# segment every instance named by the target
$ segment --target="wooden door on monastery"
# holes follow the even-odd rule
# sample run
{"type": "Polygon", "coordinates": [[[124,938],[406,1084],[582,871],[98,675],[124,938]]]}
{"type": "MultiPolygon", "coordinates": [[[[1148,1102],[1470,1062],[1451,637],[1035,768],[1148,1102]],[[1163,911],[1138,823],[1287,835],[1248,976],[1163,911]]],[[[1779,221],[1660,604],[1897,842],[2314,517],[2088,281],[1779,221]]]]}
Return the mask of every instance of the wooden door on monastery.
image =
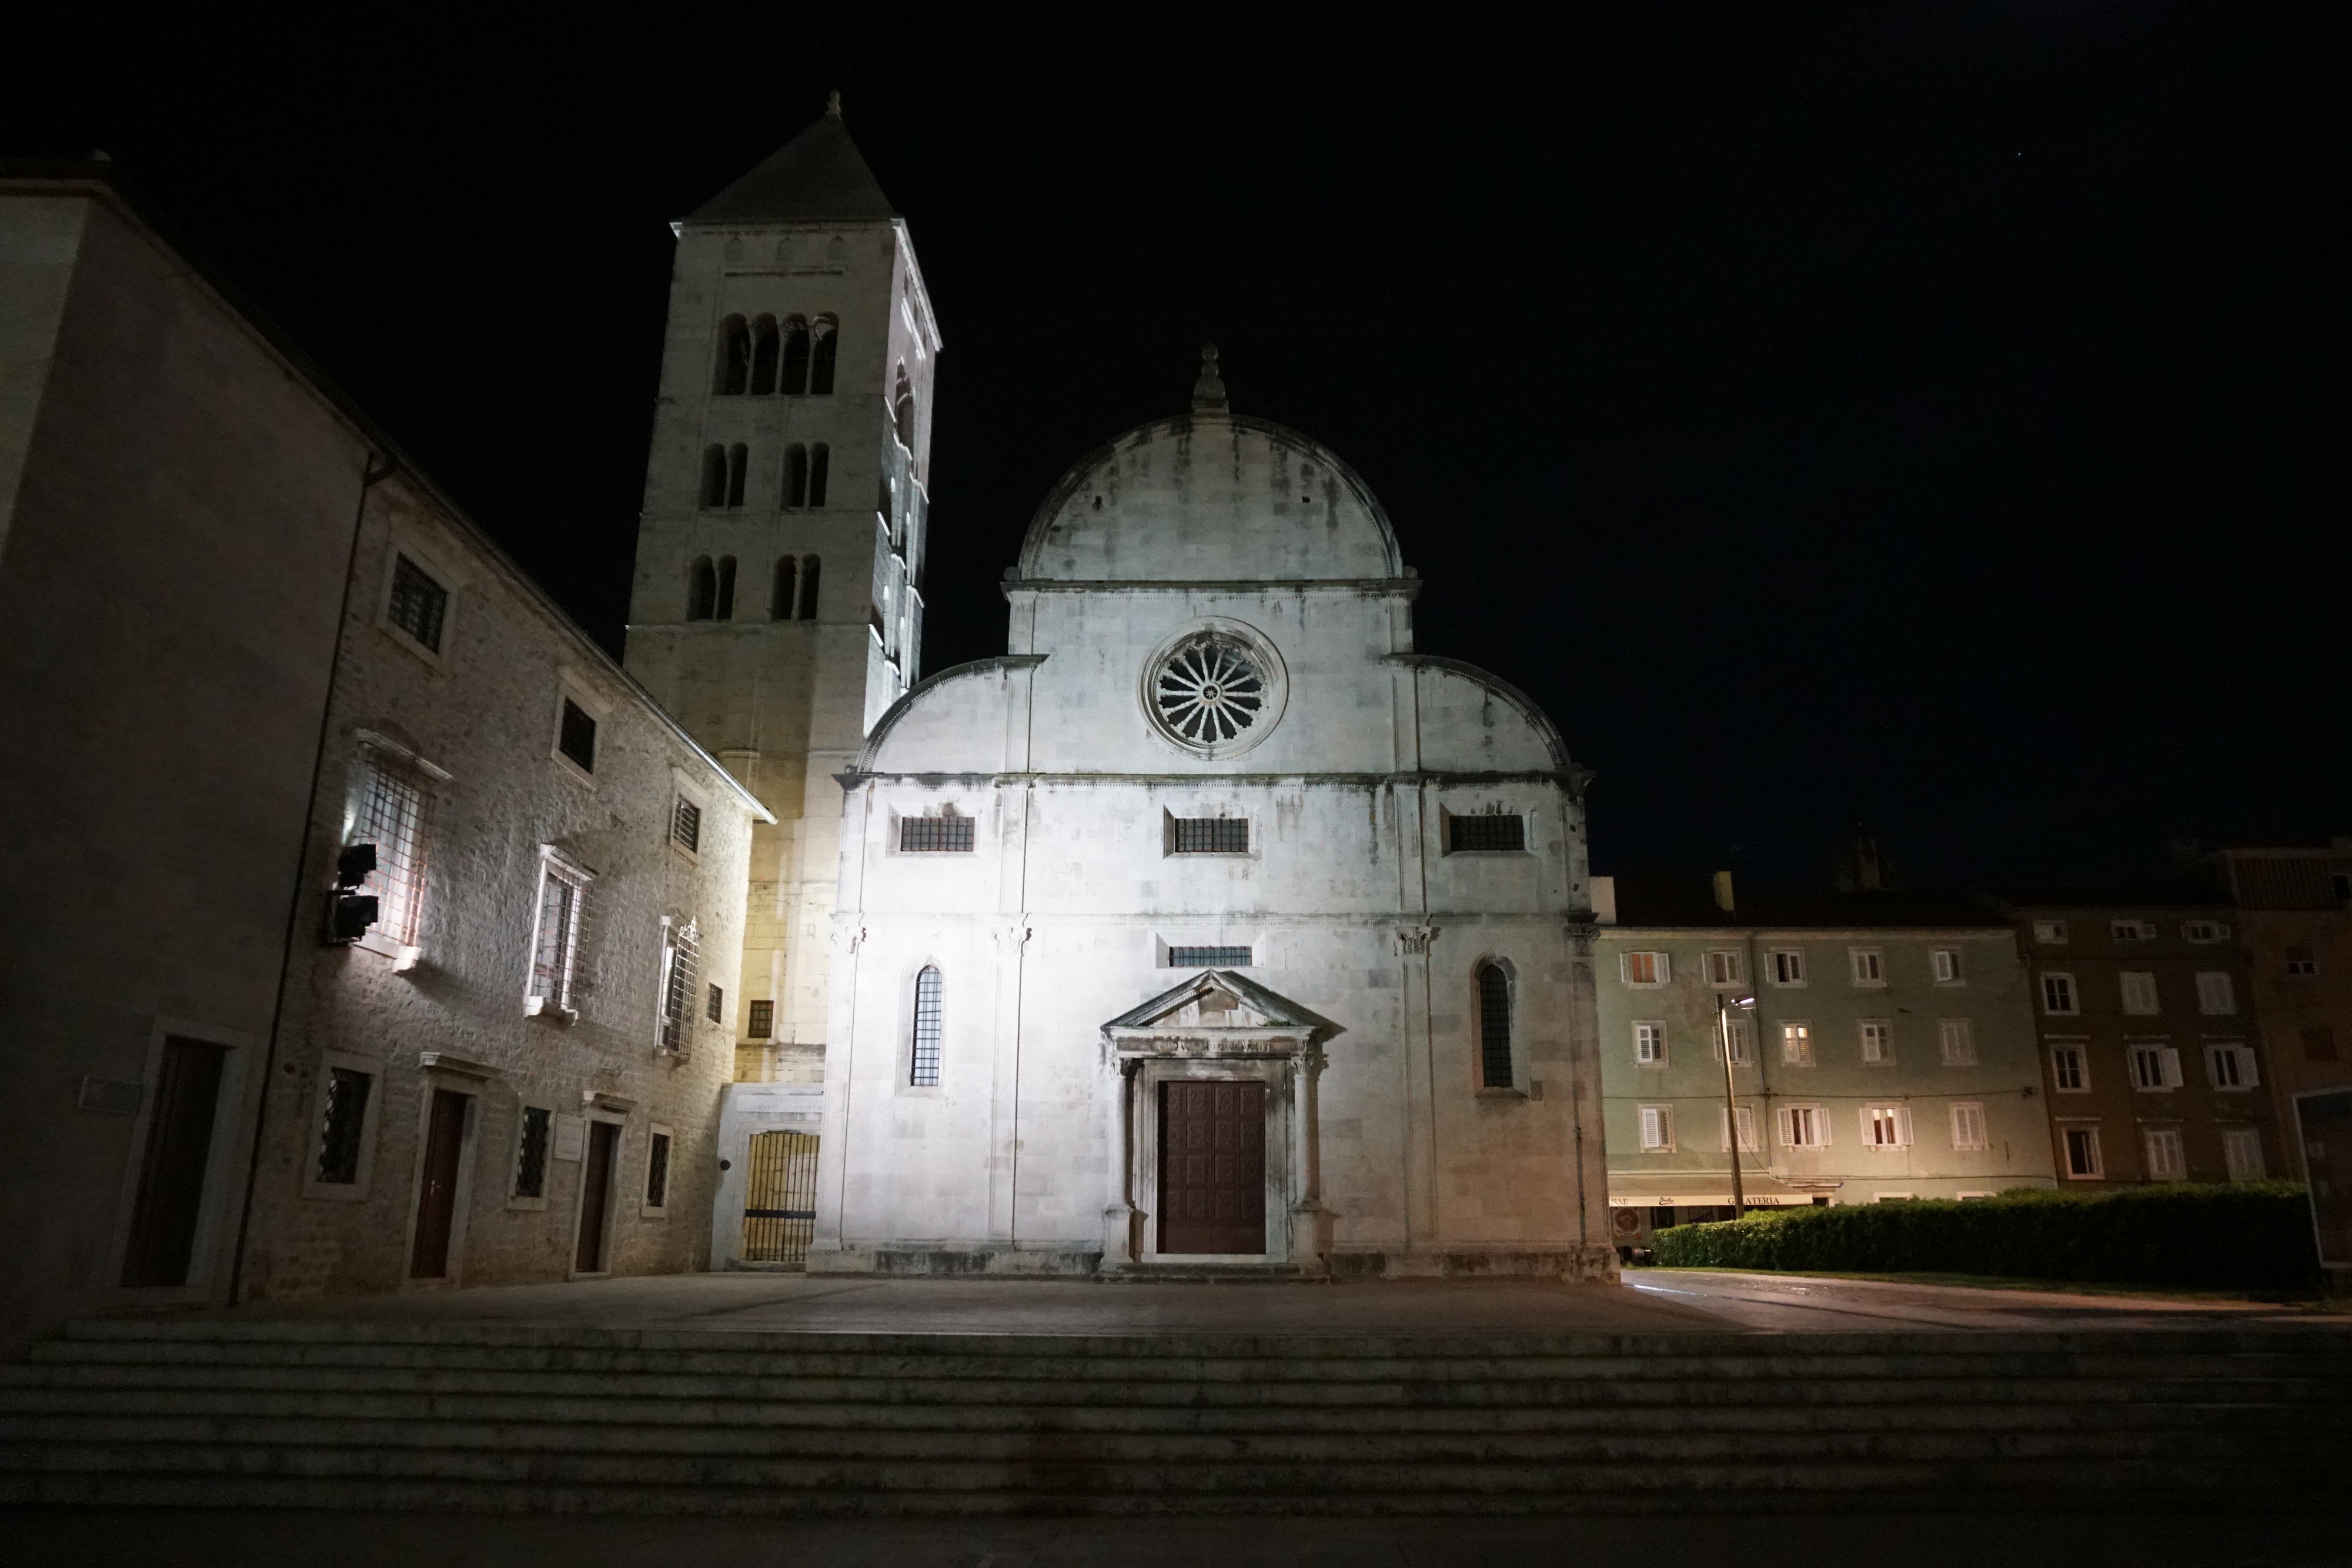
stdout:
{"type": "Polygon", "coordinates": [[[582,1274],[606,1270],[607,1230],[620,1126],[599,1120],[589,1124],[579,1229],[573,1268],[582,1274]]]}
{"type": "Polygon", "coordinates": [[[1258,1082],[1202,1081],[1162,1083],[1160,1129],[1159,1250],[1163,1253],[1259,1254],[1266,1251],[1264,1179],[1265,1084],[1258,1082]]]}
{"type": "Polygon", "coordinates": [[[436,1089],[431,1103],[419,1190],[410,1275],[418,1279],[444,1279],[446,1275],[468,1096],[460,1092],[436,1089]]]}

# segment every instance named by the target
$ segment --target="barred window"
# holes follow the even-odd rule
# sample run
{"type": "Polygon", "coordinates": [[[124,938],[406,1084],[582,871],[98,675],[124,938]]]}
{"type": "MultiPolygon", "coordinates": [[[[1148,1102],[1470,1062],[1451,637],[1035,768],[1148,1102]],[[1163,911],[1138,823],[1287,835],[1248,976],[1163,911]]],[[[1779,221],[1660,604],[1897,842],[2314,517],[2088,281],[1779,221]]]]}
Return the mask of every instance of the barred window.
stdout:
{"type": "Polygon", "coordinates": [[[665,1207],[671,1142],[670,1134],[656,1132],[650,1134],[646,1189],[644,1203],[646,1207],[657,1209],[665,1207]]]}
{"type": "Polygon", "coordinates": [[[428,800],[417,773],[393,755],[370,745],[361,750],[359,791],[350,842],[374,844],[377,862],[360,891],[379,900],[375,930],[403,946],[414,946],[418,932],[425,880],[425,831],[428,800]]]}
{"type": "Polygon", "coordinates": [[[330,1069],[315,1180],[322,1184],[352,1185],[356,1183],[367,1109],[374,1075],[338,1067],[330,1069]]]}
{"type": "Polygon", "coordinates": [[[712,984],[707,988],[706,1009],[706,1019],[712,1023],[722,1023],[724,1019],[724,990],[719,985],[712,984]]]}
{"type": "Polygon", "coordinates": [[[544,1107],[526,1105],[522,1108],[512,1196],[529,1198],[543,1197],[552,1113],[544,1107]]]}
{"type": "Polygon", "coordinates": [[[575,981],[585,883],[583,875],[549,857],[542,861],[530,997],[558,1008],[570,1008],[575,981]]]}
{"type": "Polygon", "coordinates": [[[1509,1088],[1514,1085],[1513,1071],[1509,985],[1508,977],[1499,966],[1491,963],[1480,966],[1476,977],[1479,1010],[1482,1082],[1486,1088],[1509,1088]]]}
{"type": "Polygon", "coordinates": [[[662,1051],[684,1056],[689,1045],[688,1030],[698,964],[698,935],[696,925],[690,921],[682,925],[665,916],[663,933],[662,977],[658,1037],[662,1051]]]}
{"type": "Polygon", "coordinates": [[[762,1040],[772,1038],[773,1030],[773,1001],[770,999],[754,999],[749,1003],[748,1038],[762,1040]]]}
{"type": "Polygon", "coordinates": [[[975,819],[949,815],[938,817],[911,817],[901,820],[898,848],[903,852],[970,852],[973,850],[975,819]]]}
{"type": "Polygon", "coordinates": [[[1253,949],[1248,946],[1171,946],[1169,950],[1169,965],[1172,967],[1249,967],[1253,961],[1253,949]]]}
{"type": "Polygon", "coordinates": [[[393,623],[426,649],[436,653],[440,650],[448,597],[447,590],[404,554],[396,555],[387,616],[393,623]]]}
{"type": "Polygon", "coordinates": [[[1249,849],[1249,821],[1245,818],[1174,818],[1174,849],[1176,853],[1246,853],[1249,849]]]}
{"type": "Polygon", "coordinates": [[[1447,821],[1447,852],[1517,852],[1525,850],[1525,819],[1515,813],[1450,817],[1447,821]]]}
{"type": "Polygon", "coordinates": [[[682,847],[690,852],[698,852],[699,832],[702,812],[700,808],[683,795],[678,795],[675,800],[670,836],[682,847]]]}
{"type": "Polygon", "coordinates": [[[936,1086],[940,1081],[942,1010],[942,980],[939,968],[927,966],[917,977],[909,1082],[913,1086],[936,1086]]]}

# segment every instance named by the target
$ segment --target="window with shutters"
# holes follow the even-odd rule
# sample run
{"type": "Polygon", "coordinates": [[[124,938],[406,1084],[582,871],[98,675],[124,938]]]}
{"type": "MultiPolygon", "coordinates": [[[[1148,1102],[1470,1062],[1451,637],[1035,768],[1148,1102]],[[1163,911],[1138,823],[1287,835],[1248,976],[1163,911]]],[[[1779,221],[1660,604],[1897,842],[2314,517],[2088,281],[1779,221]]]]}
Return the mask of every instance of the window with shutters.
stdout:
{"type": "Polygon", "coordinates": [[[1861,1113],[1863,1135],[1866,1146],[1883,1150],[1906,1148],[1912,1143],[1910,1113],[1907,1107],[1897,1105],[1878,1105],[1864,1107],[1861,1113]]]}
{"type": "Polygon", "coordinates": [[[551,846],[542,846],[533,936],[531,973],[526,998],[527,1009],[533,1014],[561,1018],[575,1016],[574,1003],[583,918],[590,878],[586,871],[559,855],[551,846]]]}
{"type": "Polygon", "coordinates": [[[1447,817],[1447,850],[1448,853],[1524,852],[1526,846],[1525,818],[1517,814],[1479,814],[1447,817]]]}
{"type": "Polygon", "coordinates": [[[2178,1128],[2149,1128],[2143,1131],[2147,1176],[2153,1180],[2167,1181],[2182,1179],[2187,1174],[2182,1134],[2178,1128]]]}
{"type": "Polygon", "coordinates": [[[2195,977],[2200,1012],[2208,1016],[2231,1016],[2237,1011],[2231,976],[2226,972],[2199,972],[2195,977]]]}
{"type": "Polygon", "coordinates": [[[2033,941],[2042,945],[2063,945],[2068,942],[2068,926],[2064,920],[2038,920],[2032,923],[2033,941]]]}
{"type": "Polygon", "coordinates": [[[2054,1015],[2074,1015],[2079,1012],[2074,979],[2070,973],[2045,972],[2041,978],[2041,991],[2044,1012],[2054,1015]]]}
{"type": "Polygon", "coordinates": [[[1731,1016],[1722,1019],[1723,1027],[1722,1046],[1732,1066],[1748,1065],[1754,1058],[1752,1021],[1744,1016],[1731,1016]]]}
{"type": "Polygon", "coordinates": [[[2070,1178],[2095,1179],[2101,1177],[2104,1172],[2098,1129],[2094,1126],[2071,1126],[2062,1129],[2062,1138],[2065,1159],[2065,1173],[2070,1178]]]}
{"type": "Polygon", "coordinates": [[[751,1000],[748,1005],[747,1037],[755,1040],[772,1039],[774,1002],[771,999],[761,998],[751,1000]]]}
{"type": "Polygon", "coordinates": [[[1706,983],[1711,986],[1733,986],[1742,983],[1744,969],[1741,953],[1736,949],[1708,950],[1704,956],[1704,968],[1706,983]]]}
{"type": "Polygon", "coordinates": [[[692,1021],[698,968],[698,930],[695,921],[663,918],[657,1030],[658,1044],[664,1053],[683,1057],[690,1054],[692,1021]]]}
{"type": "Polygon", "coordinates": [[[1890,1019],[1862,1019],[1858,1023],[1862,1061],[1874,1065],[1892,1065],[1895,1060],[1892,1040],[1892,1024],[1890,1019]]]}
{"type": "Polygon", "coordinates": [[[2127,1059],[2134,1088],[2146,1092],[2158,1092],[2179,1087],[2181,1082],[2178,1050],[2168,1045],[2150,1043],[2137,1043],[2126,1046],[2127,1059]]]}
{"type": "MultiPolygon", "coordinates": [[[[1743,1105],[1736,1107],[1739,1151],[1743,1153],[1760,1153],[1757,1131],[1756,1114],[1752,1107],[1743,1105]]],[[[1725,1149],[1729,1150],[1729,1130],[1733,1121],[1733,1108],[1718,1107],[1717,1113],[1719,1130],[1725,1149]]]]}
{"type": "Polygon", "coordinates": [[[940,1075],[943,1003],[942,974],[936,967],[925,967],[916,977],[908,1084],[918,1087],[938,1086],[940,1075]]]}
{"type": "Polygon", "coordinates": [[[1816,1148],[1827,1146],[1830,1141],[1827,1122],[1822,1107],[1815,1105],[1789,1105],[1781,1108],[1778,1114],[1781,1144],[1791,1148],[1816,1148]]]}
{"type": "Polygon", "coordinates": [[[1513,1051],[1510,983],[1507,972],[1496,963],[1483,964],[1476,973],[1481,1082],[1483,1087],[1507,1089],[1516,1086],[1513,1051]]]}
{"type": "Polygon", "coordinates": [[[1853,982],[1856,987],[1869,988],[1883,988],[1885,984],[1883,950],[1876,948],[1855,948],[1849,951],[1850,967],[1853,982]]]}
{"type": "Polygon", "coordinates": [[[449,596],[447,589],[405,553],[396,553],[384,619],[427,652],[438,654],[441,649],[449,596]]]}
{"type": "Polygon", "coordinates": [[[1675,1146],[1672,1106],[1645,1105],[1638,1109],[1642,1149],[1648,1152],[1671,1151],[1675,1146]]]}
{"type": "Polygon", "coordinates": [[[2151,940],[2157,936],[2157,928],[2151,922],[2130,919],[2112,921],[2111,925],[2111,936],[2116,942],[2136,942],[2151,940]]]}
{"type": "Polygon", "coordinates": [[[1662,1067],[1667,1064],[1665,1023],[1659,1021],[1642,1021],[1633,1024],[1635,1059],[1638,1064],[1662,1067]]]}
{"type": "Polygon", "coordinates": [[[1989,1147],[1984,1105],[1979,1103],[1955,1102],[1949,1107],[1950,1137],[1953,1149],[1958,1152],[1981,1152],[1989,1147]]]}
{"type": "Polygon", "coordinates": [[[2210,1081],[2217,1091],[2240,1091],[2258,1087],[2261,1081],[2258,1066],[2252,1048],[2242,1041],[2210,1043],[2207,1048],[2210,1081]]]}
{"type": "Polygon", "coordinates": [[[1773,985],[1780,987],[1799,987],[1806,984],[1806,970],[1804,954],[1799,949],[1775,949],[1768,954],[1769,972],[1773,985]]]}
{"type": "Polygon", "coordinates": [[[1936,948],[1930,952],[1931,971],[1935,983],[1941,985],[1957,985],[1964,982],[1964,973],[1961,950],[1955,948],[1936,948]]]}
{"type": "Polygon", "coordinates": [[[1970,1020],[1964,1019],[1945,1019],[1937,1021],[1939,1052],[1942,1064],[1948,1066],[1972,1066],[1977,1064],[1978,1059],[1970,1020]]]}
{"type": "Polygon", "coordinates": [[[975,848],[975,819],[952,815],[901,818],[898,848],[903,852],[970,852],[975,848]]]}
{"type": "Polygon", "coordinates": [[[1245,854],[1249,852],[1250,824],[1247,818],[1172,818],[1172,852],[1180,854],[1245,854]]]}
{"type": "Polygon", "coordinates": [[[2263,1179],[2267,1172],[2259,1129],[2252,1127],[2224,1128],[2221,1135],[2227,1175],[2231,1181],[2251,1181],[2263,1179]]]}
{"type": "Polygon", "coordinates": [[[1814,1064],[1812,1036],[1810,1022],[1791,1020],[1779,1025],[1782,1061],[1784,1065],[1811,1067],[1814,1064]]]}
{"type": "Polygon", "coordinates": [[[2056,1091],[2062,1092],[2088,1092],[2089,1089],[2085,1054],[2082,1047],[2073,1045],[2053,1045],[2049,1051],[2052,1067],[2052,1080],[2056,1091]]]}
{"type": "Polygon", "coordinates": [[[2159,1010],[2157,978],[2154,973],[2125,971],[2120,976],[2122,1010],[2128,1016],[2155,1016],[2159,1010]]]}
{"type": "Polygon", "coordinates": [[[2190,943],[2210,944],[2227,940],[2230,935],[2230,928],[2226,924],[2210,920],[2189,920],[2182,925],[2183,939],[2190,943]]]}
{"type": "Polygon", "coordinates": [[[1664,985],[1671,975],[1669,956],[1664,951],[1629,951],[1621,955],[1621,977],[1627,986],[1646,988],[1664,985]]]}

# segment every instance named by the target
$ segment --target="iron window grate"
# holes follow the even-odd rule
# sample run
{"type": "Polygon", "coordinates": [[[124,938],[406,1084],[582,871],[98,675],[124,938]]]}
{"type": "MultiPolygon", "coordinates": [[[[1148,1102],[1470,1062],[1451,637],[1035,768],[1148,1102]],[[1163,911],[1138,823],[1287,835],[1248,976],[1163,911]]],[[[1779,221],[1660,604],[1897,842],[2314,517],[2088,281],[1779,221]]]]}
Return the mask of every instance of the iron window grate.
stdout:
{"type": "Polygon", "coordinates": [[[681,794],[675,801],[671,829],[673,839],[688,852],[698,852],[702,812],[700,808],[681,794]]]}
{"type": "Polygon", "coordinates": [[[419,780],[394,758],[373,747],[362,747],[362,777],[357,817],[350,842],[372,842],[376,848],[376,866],[361,889],[378,900],[377,930],[398,944],[415,945],[417,931],[425,870],[424,839],[427,798],[419,780]]]}
{"type": "Polygon", "coordinates": [[[1249,967],[1253,962],[1253,949],[1249,946],[1171,946],[1169,950],[1169,966],[1176,967],[1249,967]]]}
{"type": "Polygon", "coordinates": [[[903,852],[971,852],[974,848],[975,819],[957,816],[917,817],[903,819],[900,824],[899,849],[903,852]]]}
{"type": "Polygon", "coordinates": [[[441,646],[448,594],[446,589],[403,553],[396,558],[388,612],[391,622],[425,648],[438,653],[441,646]]]}
{"type": "Polygon", "coordinates": [[[716,1024],[724,1022],[724,988],[715,983],[708,986],[705,1012],[708,1021],[716,1024]]]}
{"type": "Polygon", "coordinates": [[[749,1038],[761,1040],[772,1038],[773,1030],[773,1002],[770,999],[754,999],[749,1003],[749,1017],[747,1034],[749,1038]]]}
{"type": "Polygon", "coordinates": [[[1174,819],[1175,852],[1179,853],[1246,853],[1249,850],[1249,821],[1245,818],[1174,819]]]}
{"type": "Polygon", "coordinates": [[[331,1068],[318,1160],[317,1180],[322,1184],[352,1185],[356,1183],[366,1110],[373,1084],[373,1074],[341,1068],[331,1068]]]}
{"type": "Polygon", "coordinates": [[[654,1133],[650,1136],[645,1199],[646,1207],[658,1209],[666,1207],[667,1177],[671,1139],[668,1134],[654,1133]]]}
{"type": "Polygon", "coordinates": [[[909,1082],[912,1086],[937,1086],[940,1077],[942,1018],[942,982],[940,973],[936,967],[926,967],[918,977],[909,1082]]]}
{"type": "Polygon", "coordinates": [[[543,1107],[527,1106],[523,1108],[513,1196],[528,1198],[543,1197],[551,1118],[551,1113],[543,1107]]]}
{"type": "Polygon", "coordinates": [[[1448,821],[1448,852],[1521,852],[1525,850],[1525,820],[1515,813],[1450,817],[1448,821]]]}
{"type": "Polygon", "coordinates": [[[666,922],[665,943],[665,973],[662,994],[659,1043],[663,1051],[684,1057],[689,1045],[688,1026],[698,965],[698,933],[696,924],[690,921],[681,927],[666,922]]]}

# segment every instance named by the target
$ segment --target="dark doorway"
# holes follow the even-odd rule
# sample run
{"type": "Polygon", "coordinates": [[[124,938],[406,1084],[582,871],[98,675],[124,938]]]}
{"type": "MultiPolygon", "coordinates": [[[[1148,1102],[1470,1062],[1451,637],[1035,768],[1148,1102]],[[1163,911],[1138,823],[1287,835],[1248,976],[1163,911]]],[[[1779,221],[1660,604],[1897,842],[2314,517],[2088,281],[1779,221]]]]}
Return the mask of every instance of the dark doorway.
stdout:
{"type": "Polygon", "coordinates": [[[591,1121],[583,1176],[583,1186],[574,1269],[582,1274],[605,1270],[606,1228],[612,1183],[620,1129],[616,1124],[591,1121]]]}
{"type": "Polygon", "coordinates": [[[1264,1191],[1264,1083],[1255,1082],[1201,1082],[1165,1083],[1161,1088],[1159,1250],[1164,1253],[1260,1254],[1266,1250],[1264,1191]]]}
{"type": "Polygon", "coordinates": [[[749,1140],[742,1258],[746,1260],[803,1265],[814,1229],[818,1137],[793,1131],[755,1134],[749,1140]]]}
{"type": "Polygon", "coordinates": [[[455,1091],[436,1089],[433,1092],[426,1137],[410,1272],[412,1279],[446,1279],[468,1096],[455,1091]]]}
{"type": "Polygon", "coordinates": [[[177,1286],[186,1284],[199,1221],[226,1055],[225,1048],[196,1040],[169,1036],[165,1041],[137,1189],[122,1279],[125,1286],[177,1286]]]}

